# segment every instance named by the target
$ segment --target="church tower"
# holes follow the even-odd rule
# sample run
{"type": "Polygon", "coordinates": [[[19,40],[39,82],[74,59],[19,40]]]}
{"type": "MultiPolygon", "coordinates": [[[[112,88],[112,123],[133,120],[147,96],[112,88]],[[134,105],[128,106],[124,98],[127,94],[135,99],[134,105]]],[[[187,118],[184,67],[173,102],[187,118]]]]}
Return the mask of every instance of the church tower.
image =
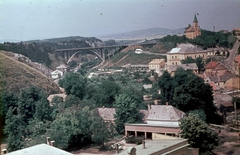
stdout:
{"type": "Polygon", "coordinates": [[[198,28],[198,21],[196,15],[197,14],[194,15],[193,26],[196,28],[198,28]]]}
{"type": "Polygon", "coordinates": [[[196,14],[194,16],[193,25],[186,28],[185,32],[185,36],[190,39],[193,39],[200,35],[201,35],[201,31],[199,26],[198,23],[197,17],[196,14]]]}

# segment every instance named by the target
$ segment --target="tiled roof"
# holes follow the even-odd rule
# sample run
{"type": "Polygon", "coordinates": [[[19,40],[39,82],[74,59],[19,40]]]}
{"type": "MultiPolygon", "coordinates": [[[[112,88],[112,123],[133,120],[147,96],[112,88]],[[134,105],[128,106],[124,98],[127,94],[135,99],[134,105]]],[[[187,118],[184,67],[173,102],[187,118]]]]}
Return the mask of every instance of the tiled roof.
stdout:
{"type": "Polygon", "coordinates": [[[219,62],[217,61],[211,61],[205,65],[205,69],[215,69],[219,64],[219,62]]]}
{"type": "Polygon", "coordinates": [[[213,81],[211,81],[207,83],[212,87],[213,92],[214,91],[218,90],[218,89],[216,85],[213,81]]]}
{"type": "Polygon", "coordinates": [[[218,106],[222,105],[226,107],[233,106],[232,101],[232,97],[230,95],[226,94],[218,93],[214,93],[213,98],[214,96],[214,102],[217,103],[218,106]]]}
{"type": "Polygon", "coordinates": [[[116,108],[97,108],[97,110],[99,114],[102,118],[104,121],[114,121],[115,120],[114,116],[116,112],[115,109],[116,108]]]}
{"type": "Polygon", "coordinates": [[[188,63],[190,64],[186,64],[172,65],[168,65],[168,70],[169,72],[173,72],[177,70],[179,68],[183,68],[185,70],[198,70],[198,68],[196,64],[197,63],[188,63]]]}
{"type": "Polygon", "coordinates": [[[185,115],[185,113],[178,109],[177,109],[174,107],[170,105],[151,105],[151,108],[149,112],[147,120],[151,120],[168,121],[177,121],[185,115]]]}
{"type": "Polygon", "coordinates": [[[39,144],[37,145],[23,149],[19,150],[9,153],[6,154],[8,155],[74,155],[70,153],[65,151],[49,145],[45,144],[39,144]]]}
{"type": "Polygon", "coordinates": [[[195,46],[191,44],[180,44],[175,48],[174,48],[169,52],[170,54],[175,53],[195,53],[204,52],[204,50],[202,48],[195,46]]]}
{"type": "Polygon", "coordinates": [[[189,26],[191,27],[186,28],[185,32],[195,32],[195,28],[193,26],[189,26]]]}
{"type": "Polygon", "coordinates": [[[234,77],[236,77],[236,75],[228,73],[227,73],[223,75],[219,75],[209,76],[209,79],[214,82],[225,82],[230,79],[234,77]]]}
{"type": "Polygon", "coordinates": [[[153,64],[160,63],[166,60],[162,59],[154,59],[150,62],[149,63],[149,64],[153,64]]]}
{"type": "Polygon", "coordinates": [[[238,63],[240,63],[240,55],[236,56],[238,57],[235,57],[234,61],[238,63]]]}

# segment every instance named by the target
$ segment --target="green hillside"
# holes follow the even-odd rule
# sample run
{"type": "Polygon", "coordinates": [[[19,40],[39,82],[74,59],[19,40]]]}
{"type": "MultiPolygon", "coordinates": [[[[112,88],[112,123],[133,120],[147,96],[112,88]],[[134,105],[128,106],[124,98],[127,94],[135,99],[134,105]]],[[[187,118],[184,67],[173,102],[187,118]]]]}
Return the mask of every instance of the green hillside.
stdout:
{"type": "Polygon", "coordinates": [[[9,56],[5,55],[3,51],[0,51],[0,91],[15,92],[13,93],[19,94],[21,90],[21,89],[26,88],[31,86],[35,86],[40,88],[44,90],[50,94],[55,93],[59,93],[59,89],[58,85],[51,80],[46,77],[45,75],[31,67],[21,62],[20,62],[9,56]]]}

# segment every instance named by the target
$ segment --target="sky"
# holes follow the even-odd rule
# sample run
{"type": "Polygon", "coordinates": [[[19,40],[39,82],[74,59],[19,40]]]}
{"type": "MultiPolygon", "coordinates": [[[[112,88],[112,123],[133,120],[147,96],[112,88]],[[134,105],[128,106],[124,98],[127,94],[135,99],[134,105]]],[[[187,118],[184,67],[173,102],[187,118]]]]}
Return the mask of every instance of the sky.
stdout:
{"type": "Polygon", "coordinates": [[[94,37],[133,31],[157,27],[175,29],[186,27],[193,22],[194,14],[198,14],[197,17],[201,29],[213,30],[214,25],[216,31],[223,30],[227,30],[232,31],[233,28],[240,27],[240,0],[0,0],[0,41],[24,41],[36,39],[43,39],[72,36],[94,37]]]}

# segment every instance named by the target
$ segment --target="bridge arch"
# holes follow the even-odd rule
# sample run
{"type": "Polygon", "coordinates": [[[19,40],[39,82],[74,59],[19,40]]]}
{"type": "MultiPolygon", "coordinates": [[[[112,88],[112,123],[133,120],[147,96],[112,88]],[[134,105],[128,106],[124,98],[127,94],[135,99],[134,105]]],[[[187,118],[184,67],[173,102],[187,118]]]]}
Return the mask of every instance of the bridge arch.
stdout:
{"type": "MultiPolygon", "coordinates": [[[[93,50],[88,50],[90,51],[97,55],[104,63],[104,60],[101,56],[101,55],[97,53],[97,52],[93,50]]],[[[79,51],[75,52],[69,59],[68,58],[67,65],[77,53],[81,52],[83,51],[79,51]]]]}

